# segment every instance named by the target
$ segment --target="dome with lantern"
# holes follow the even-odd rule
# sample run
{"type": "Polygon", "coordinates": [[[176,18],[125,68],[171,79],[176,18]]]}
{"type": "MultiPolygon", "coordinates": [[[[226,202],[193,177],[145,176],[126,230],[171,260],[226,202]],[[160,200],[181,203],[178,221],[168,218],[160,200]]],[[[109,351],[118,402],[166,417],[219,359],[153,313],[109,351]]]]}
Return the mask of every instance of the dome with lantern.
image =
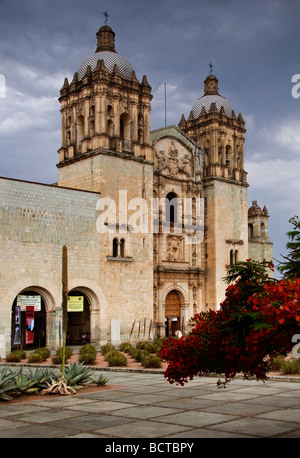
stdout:
{"type": "Polygon", "coordinates": [[[231,118],[233,113],[233,109],[227,99],[220,95],[218,91],[218,81],[215,75],[209,75],[206,79],[204,83],[205,87],[204,95],[197,100],[194,104],[191,111],[194,119],[197,119],[200,115],[200,114],[204,107],[206,112],[208,112],[213,102],[219,112],[222,106],[227,117],[231,118]]]}
{"type": "Polygon", "coordinates": [[[115,34],[109,26],[105,25],[98,30],[97,34],[97,48],[95,52],[83,60],[78,70],[78,79],[81,80],[84,76],[87,70],[88,66],[90,66],[92,71],[96,68],[97,63],[99,60],[103,60],[105,66],[111,74],[114,70],[115,64],[123,78],[128,80],[132,80],[134,70],[132,66],[127,59],[116,52],[114,42],[115,34]]]}

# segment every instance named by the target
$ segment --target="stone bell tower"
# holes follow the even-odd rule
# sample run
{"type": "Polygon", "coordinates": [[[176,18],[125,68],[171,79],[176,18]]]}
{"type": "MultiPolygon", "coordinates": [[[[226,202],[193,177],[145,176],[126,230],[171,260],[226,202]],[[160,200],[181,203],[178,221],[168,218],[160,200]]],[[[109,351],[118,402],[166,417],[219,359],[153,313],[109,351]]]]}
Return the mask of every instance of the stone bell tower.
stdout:
{"type": "Polygon", "coordinates": [[[245,124],[241,114],[236,116],[228,100],[219,94],[218,79],[212,73],[204,80],[204,95],[195,102],[187,120],[183,115],[179,124],[179,128],[196,142],[204,153],[203,180],[205,203],[205,247],[206,269],[206,307],[217,307],[223,299],[225,287],[223,278],[226,274],[228,266],[239,260],[247,259],[248,253],[247,214],[247,175],[244,169],[244,146],[245,124]]]}
{"type": "Polygon", "coordinates": [[[140,230],[136,206],[136,202],[143,201],[150,209],[153,190],[153,175],[152,152],[150,141],[150,104],[152,97],[151,88],[145,75],[139,82],[132,66],[126,58],[116,52],[115,45],[115,34],[109,26],[105,25],[98,30],[96,51],[82,61],[71,82],[66,79],[60,92],[60,98],[62,122],[62,144],[59,150],[58,177],[58,185],[99,193],[99,200],[95,210],[95,232],[98,231],[100,240],[99,269],[94,276],[101,288],[102,296],[99,300],[100,314],[100,322],[96,324],[99,328],[101,340],[108,341],[118,332],[122,339],[127,339],[133,327],[133,323],[145,323],[145,330],[153,320],[153,276],[152,233],[140,230]],[[114,332],[110,333],[109,323],[114,323],[114,332]]]}
{"type": "MultiPolygon", "coordinates": [[[[268,224],[269,214],[266,206],[261,209],[256,200],[253,200],[248,212],[249,257],[250,259],[254,259],[260,261],[273,261],[273,244],[270,240],[268,233],[268,224]]],[[[273,275],[270,270],[269,275],[271,276],[273,275]]]]}
{"type": "Polygon", "coordinates": [[[95,52],[83,60],[71,83],[66,78],[60,93],[60,97],[62,121],[62,145],[59,151],[58,171],[59,175],[59,185],[65,185],[90,190],[100,191],[97,181],[99,181],[99,171],[94,168],[97,156],[104,153],[108,154],[112,153],[151,160],[150,134],[150,103],[152,98],[151,89],[145,75],[140,83],[137,78],[133,68],[126,58],[117,53],[115,49],[115,34],[109,26],[103,25],[97,33],[97,46],[95,52]],[[90,173],[90,179],[85,175],[83,163],[89,158],[93,158],[93,170],[89,169],[90,173]]]}

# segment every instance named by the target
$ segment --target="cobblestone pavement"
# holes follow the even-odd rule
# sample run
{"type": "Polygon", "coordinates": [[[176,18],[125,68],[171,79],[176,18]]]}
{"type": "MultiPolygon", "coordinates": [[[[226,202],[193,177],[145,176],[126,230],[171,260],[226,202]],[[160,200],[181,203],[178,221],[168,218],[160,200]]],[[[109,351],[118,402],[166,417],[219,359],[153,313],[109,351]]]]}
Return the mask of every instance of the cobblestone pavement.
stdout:
{"type": "Polygon", "coordinates": [[[76,395],[55,397],[33,401],[29,399],[20,403],[0,402],[0,438],[140,438],[188,440],[194,438],[300,438],[300,382],[272,379],[265,382],[235,380],[229,383],[225,389],[216,387],[217,377],[198,378],[181,387],[169,384],[164,378],[162,373],[144,373],[113,371],[104,371],[104,375],[109,378],[107,389],[89,393],[77,393],[76,395]]]}

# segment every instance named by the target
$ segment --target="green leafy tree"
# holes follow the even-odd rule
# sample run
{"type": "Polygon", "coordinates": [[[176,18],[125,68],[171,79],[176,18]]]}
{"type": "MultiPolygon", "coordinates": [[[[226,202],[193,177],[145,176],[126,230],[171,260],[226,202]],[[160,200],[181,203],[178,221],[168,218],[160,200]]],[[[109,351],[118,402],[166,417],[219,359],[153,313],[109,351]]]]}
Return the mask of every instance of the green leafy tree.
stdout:
{"type": "Polygon", "coordinates": [[[293,230],[286,232],[289,238],[289,242],[287,242],[286,247],[289,251],[287,256],[282,257],[286,260],[280,263],[282,264],[277,268],[287,279],[300,278],[300,222],[298,216],[293,216],[289,221],[293,226],[293,230]]]}

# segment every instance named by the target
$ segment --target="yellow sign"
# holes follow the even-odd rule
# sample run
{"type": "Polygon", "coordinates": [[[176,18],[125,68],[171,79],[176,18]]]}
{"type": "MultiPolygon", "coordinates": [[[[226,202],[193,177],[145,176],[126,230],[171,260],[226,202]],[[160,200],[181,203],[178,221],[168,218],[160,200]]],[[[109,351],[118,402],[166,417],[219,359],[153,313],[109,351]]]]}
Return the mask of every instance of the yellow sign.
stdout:
{"type": "Polygon", "coordinates": [[[67,311],[70,312],[82,312],[84,309],[84,297],[82,296],[69,296],[68,298],[67,311]]]}

